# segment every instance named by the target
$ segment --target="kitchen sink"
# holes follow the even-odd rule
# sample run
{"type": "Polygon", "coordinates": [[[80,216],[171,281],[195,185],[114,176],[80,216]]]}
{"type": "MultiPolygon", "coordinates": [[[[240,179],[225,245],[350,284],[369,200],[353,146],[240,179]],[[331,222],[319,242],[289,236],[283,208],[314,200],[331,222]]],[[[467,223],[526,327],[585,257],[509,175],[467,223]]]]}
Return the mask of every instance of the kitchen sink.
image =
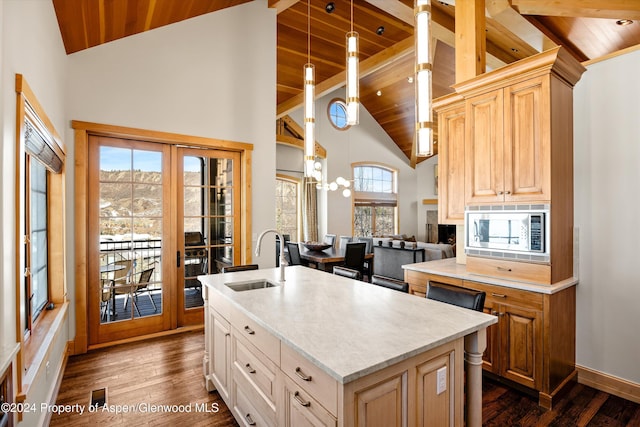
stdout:
{"type": "Polygon", "coordinates": [[[259,279],[261,280],[256,280],[239,282],[225,283],[225,287],[226,286],[235,291],[244,291],[274,287],[279,286],[279,284],[263,279],[259,279]]]}

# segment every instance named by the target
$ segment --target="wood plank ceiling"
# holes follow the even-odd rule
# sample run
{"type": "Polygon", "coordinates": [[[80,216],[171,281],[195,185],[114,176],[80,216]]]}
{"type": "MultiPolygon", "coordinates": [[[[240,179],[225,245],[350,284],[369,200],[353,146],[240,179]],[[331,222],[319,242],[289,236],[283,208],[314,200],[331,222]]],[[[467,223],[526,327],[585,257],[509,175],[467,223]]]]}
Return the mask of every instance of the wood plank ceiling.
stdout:
{"type": "MultiPolygon", "coordinates": [[[[640,0],[566,0],[562,2],[537,0],[485,0],[487,12],[487,67],[495,68],[532,55],[557,44],[563,45],[580,61],[595,59],[640,44],[640,0]],[[620,19],[632,20],[629,25],[615,24],[620,19]]],[[[424,159],[412,157],[414,120],[414,87],[408,80],[413,73],[413,0],[353,0],[353,26],[360,36],[361,103],[403,152],[412,165],[424,159]]],[[[351,25],[350,1],[346,0],[269,0],[269,5],[277,10],[277,115],[282,117],[302,104],[302,68],[309,58],[316,68],[316,96],[320,97],[344,85],[345,35],[351,25]],[[308,22],[311,26],[310,53],[307,48],[308,22]],[[328,6],[331,2],[334,9],[329,13],[328,6]]],[[[56,13],[63,41],[68,54],[200,15],[245,3],[251,0],[52,0],[56,13]]],[[[455,0],[432,1],[432,32],[437,41],[434,57],[433,90],[435,98],[449,93],[454,80],[455,0]]]]}

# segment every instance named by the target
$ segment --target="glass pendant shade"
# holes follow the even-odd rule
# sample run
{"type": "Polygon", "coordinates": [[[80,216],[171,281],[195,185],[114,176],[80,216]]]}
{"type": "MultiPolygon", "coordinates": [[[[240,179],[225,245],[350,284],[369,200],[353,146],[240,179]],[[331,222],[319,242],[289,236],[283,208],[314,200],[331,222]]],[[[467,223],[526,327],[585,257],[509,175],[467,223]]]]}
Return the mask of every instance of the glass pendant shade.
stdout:
{"type": "Polygon", "coordinates": [[[431,22],[431,4],[430,0],[415,0],[414,6],[415,18],[415,48],[416,66],[415,70],[416,74],[414,81],[415,85],[416,107],[415,111],[416,119],[416,143],[418,156],[429,156],[433,154],[433,141],[432,98],[432,68],[430,51],[431,35],[430,20],[431,22]]]}
{"type": "Polygon", "coordinates": [[[352,31],[346,34],[346,43],[347,47],[346,56],[347,73],[346,86],[347,123],[349,125],[357,125],[359,121],[359,63],[358,48],[359,40],[357,32],[352,31]]]}
{"type": "Polygon", "coordinates": [[[315,109],[314,105],[315,89],[315,68],[313,64],[307,63],[304,67],[304,172],[306,177],[310,177],[314,176],[315,166],[314,168],[315,158],[315,137],[314,133],[315,121],[315,109]]]}

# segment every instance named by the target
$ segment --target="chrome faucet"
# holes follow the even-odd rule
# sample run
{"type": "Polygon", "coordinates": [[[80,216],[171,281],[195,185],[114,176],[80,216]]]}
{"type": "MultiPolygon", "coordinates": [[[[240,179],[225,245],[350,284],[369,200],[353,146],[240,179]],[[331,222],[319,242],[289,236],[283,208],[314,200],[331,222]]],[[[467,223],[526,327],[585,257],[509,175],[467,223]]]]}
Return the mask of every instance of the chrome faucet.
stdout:
{"type": "Polygon", "coordinates": [[[256,256],[260,255],[261,242],[265,234],[272,232],[278,236],[280,240],[280,253],[279,257],[280,273],[280,282],[285,283],[285,266],[288,264],[284,255],[284,245],[285,241],[281,233],[274,229],[267,229],[260,234],[257,239],[255,254],[256,256]]]}

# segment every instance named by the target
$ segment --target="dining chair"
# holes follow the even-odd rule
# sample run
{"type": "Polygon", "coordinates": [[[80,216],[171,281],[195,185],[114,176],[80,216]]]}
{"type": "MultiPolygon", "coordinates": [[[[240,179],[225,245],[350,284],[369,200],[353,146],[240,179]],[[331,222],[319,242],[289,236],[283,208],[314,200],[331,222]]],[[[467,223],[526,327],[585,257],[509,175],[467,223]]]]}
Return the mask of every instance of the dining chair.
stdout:
{"type": "Polygon", "coordinates": [[[392,278],[387,277],[379,275],[373,275],[371,279],[372,284],[384,287],[398,291],[408,293],[409,287],[409,283],[405,282],[392,278]]]}
{"type": "Polygon", "coordinates": [[[338,266],[334,266],[333,269],[333,274],[349,278],[356,280],[360,280],[361,278],[361,274],[359,271],[344,267],[338,266]]]}
{"type": "Polygon", "coordinates": [[[288,256],[289,265],[302,265],[302,260],[300,256],[300,251],[299,246],[297,242],[287,242],[288,256]]]}
{"type": "Polygon", "coordinates": [[[486,293],[483,291],[479,291],[446,284],[429,280],[427,289],[426,298],[482,312],[484,308],[486,293]]]}
{"type": "MultiPolygon", "coordinates": [[[[139,316],[141,316],[140,311],[138,307],[138,294],[144,293],[146,292],[150,299],[151,303],[154,308],[154,312],[157,312],[157,307],[154,301],[150,291],[149,286],[154,269],[153,267],[141,272],[137,283],[133,285],[133,291],[132,304],[137,312],[139,316]]],[[[125,309],[126,307],[126,300],[125,302],[125,309]]]]}
{"type": "Polygon", "coordinates": [[[334,234],[325,234],[323,241],[323,243],[329,244],[333,246],[331,247],[335,247],[336,239],[336,235],[334,234]]]}
{"type": "MultiPolygon", "coordinates": [[[[291,240],[290,234],[283,234],[284,244],[285,245],[281,245],[280,239],[278,235],[277,234],[275,238],[276,250],[276,267],[279,267],[280,252],[281,248],[286,251],[285,249],[287,248],[286,244],[291,240]]],[[[284,257],[288,258],[286,253],[284,257]]]]}
{"type": "MultiPolygon", "coordinates": [[[[364,264],[365,256],[366,244],[361,242],[359,243],[346,243],[344,267],[349,268],[360,272],[360,276],[364,276],[367,271],[364,264]]],[[[370,275],[366,278],[370,281],[370,275]]]]}
{"type": "Polygon", "coordinates": [[[347,244],[352,242],[352,237],[350,236],[340,236],[339,241],[339,247],[342,251],[343,250],[345,249],[347,244]]]}
{"type": "Polygon", "coordinates": [[[222,268],[222,273],[235,272],[244,271],[255,270],[259,269],[259,265],[257,264],[250,264],[246,265],[226,266],[222,268]]]}
{"type": "Polygon", "coordinates": [[[112,309],[110,305],[113,295],[112,281],[109,279],[101,279],[101,319],[109,321],[111,320],[112,309]]]}
{"type": "MultiPolygon", "coordinates": [[[[117,298],[118,295],[124,295],[123,308],[126,308],[127,301],[129,296],[132,292],[131,279],[133,272],[133,268],[134,264],[132,260],[123,260],[113,263],[117,266],[125,267],[114,271],[114,276],[111,282],[111,288],[117,298]]],[[[115,312],[117,308],[113,307],[112,310],[115,312]]]]}
{"type": "MultiPolygon", "coordinates": [[[[373,237],[358,237],[355,242],[364,242],[366,245],[365,254],[373,254],[373,237]]],[[[366,274],[369,279],[373,274],[373,261],[365,259],[364,263],[364,267],[366,270],[366,274]]]]}

